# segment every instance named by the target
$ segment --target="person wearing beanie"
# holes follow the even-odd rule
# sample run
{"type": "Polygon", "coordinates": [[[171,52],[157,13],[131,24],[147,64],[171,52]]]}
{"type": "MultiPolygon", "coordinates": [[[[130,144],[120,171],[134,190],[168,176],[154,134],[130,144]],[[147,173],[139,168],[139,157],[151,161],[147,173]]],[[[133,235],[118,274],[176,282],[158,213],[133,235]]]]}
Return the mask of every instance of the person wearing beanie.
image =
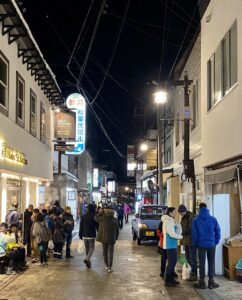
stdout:
{"type": "Polygon", "coordinates": [[[198,247],[199,265],[199,274],[200,278],[199,282],[194,285],[195,288],[202,289],[206,289],[205,277],[205,273],[206,255],[208,262],[208,277],[209,275],[208,288],[211,289],[217,288],[220,286],[214,281],[215,271],[215,257],[216,247],[219,243],[221,236],[220,226],[219,225],[216,218],[210,215],[209,211],[205,203],[200,203],[198,216],[194,220],[192,226],[192,232],[193,244],[198,247]]]}
{"type": "Polygon", "coordinates": [[[197,248],[194,244],[193,246],[192,237],[192,224],[195,217],[195,216],[192,212],[188,211],[186,206],[182,204],[178,207],[178,213],[180,214],[181,218],[181,223],[183,235],[183,247],[184,245],[186,259],[188,263],[191,267],[191,272],[190,276],[189,281],[196,281],[197,279],[197,248]]]}

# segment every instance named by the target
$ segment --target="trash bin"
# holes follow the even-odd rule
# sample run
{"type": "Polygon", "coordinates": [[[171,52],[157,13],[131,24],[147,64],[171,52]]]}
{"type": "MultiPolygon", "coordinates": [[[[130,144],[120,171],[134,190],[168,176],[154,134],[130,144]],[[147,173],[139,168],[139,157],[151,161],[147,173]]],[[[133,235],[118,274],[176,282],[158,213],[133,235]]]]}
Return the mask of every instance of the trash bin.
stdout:
{"type": "Polygon", "coordinates": [[[236,267],[236,271],[237,277],[239,282],[242,283],[242,259],[240,259],[237,264],[236,267]]]}

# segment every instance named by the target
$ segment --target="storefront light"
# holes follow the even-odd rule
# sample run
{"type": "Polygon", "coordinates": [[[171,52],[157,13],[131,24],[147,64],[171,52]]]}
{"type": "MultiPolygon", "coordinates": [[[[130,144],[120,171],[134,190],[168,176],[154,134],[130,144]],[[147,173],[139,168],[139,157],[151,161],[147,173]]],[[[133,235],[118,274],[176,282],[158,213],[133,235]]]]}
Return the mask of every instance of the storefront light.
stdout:
{"type": "Polygon", "coordinates": [[[20,176],[15,175],[6,173],[1,173],[1,177],[6,178],[18,180],[20,180],[20,176]]]}

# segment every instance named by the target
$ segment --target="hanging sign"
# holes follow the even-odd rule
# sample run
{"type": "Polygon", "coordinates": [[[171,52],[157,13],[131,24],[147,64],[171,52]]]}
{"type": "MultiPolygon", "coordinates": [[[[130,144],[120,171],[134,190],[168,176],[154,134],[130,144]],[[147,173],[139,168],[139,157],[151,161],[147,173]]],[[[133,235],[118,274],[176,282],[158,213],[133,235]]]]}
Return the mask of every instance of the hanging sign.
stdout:
{"type": "MultiPolygon", "coordinates": [[[[85,98],[81,95],[77,93],[74,93],[67,97],[66,104],[67,108],[75,112],[76,114],[76,140],[74,144],[75,146],[73,151],[66,151],[66,154],[75,154],[77,155],[82,153],[85,149],[86,128],[86,105],[85,98]]],[[[73,141],[69,143],[73,144],[73,141]]]]}

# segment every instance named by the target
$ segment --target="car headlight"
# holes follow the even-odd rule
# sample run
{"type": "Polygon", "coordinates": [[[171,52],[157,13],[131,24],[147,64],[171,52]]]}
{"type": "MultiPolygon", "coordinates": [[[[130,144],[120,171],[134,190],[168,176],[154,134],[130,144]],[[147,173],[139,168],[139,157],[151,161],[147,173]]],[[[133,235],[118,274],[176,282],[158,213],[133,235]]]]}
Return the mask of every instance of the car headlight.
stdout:
{"type": "Polygon", "coordinates": [[[139,229],[148,229],[148,226],[145,224],[138,224],[139,229]]]}

